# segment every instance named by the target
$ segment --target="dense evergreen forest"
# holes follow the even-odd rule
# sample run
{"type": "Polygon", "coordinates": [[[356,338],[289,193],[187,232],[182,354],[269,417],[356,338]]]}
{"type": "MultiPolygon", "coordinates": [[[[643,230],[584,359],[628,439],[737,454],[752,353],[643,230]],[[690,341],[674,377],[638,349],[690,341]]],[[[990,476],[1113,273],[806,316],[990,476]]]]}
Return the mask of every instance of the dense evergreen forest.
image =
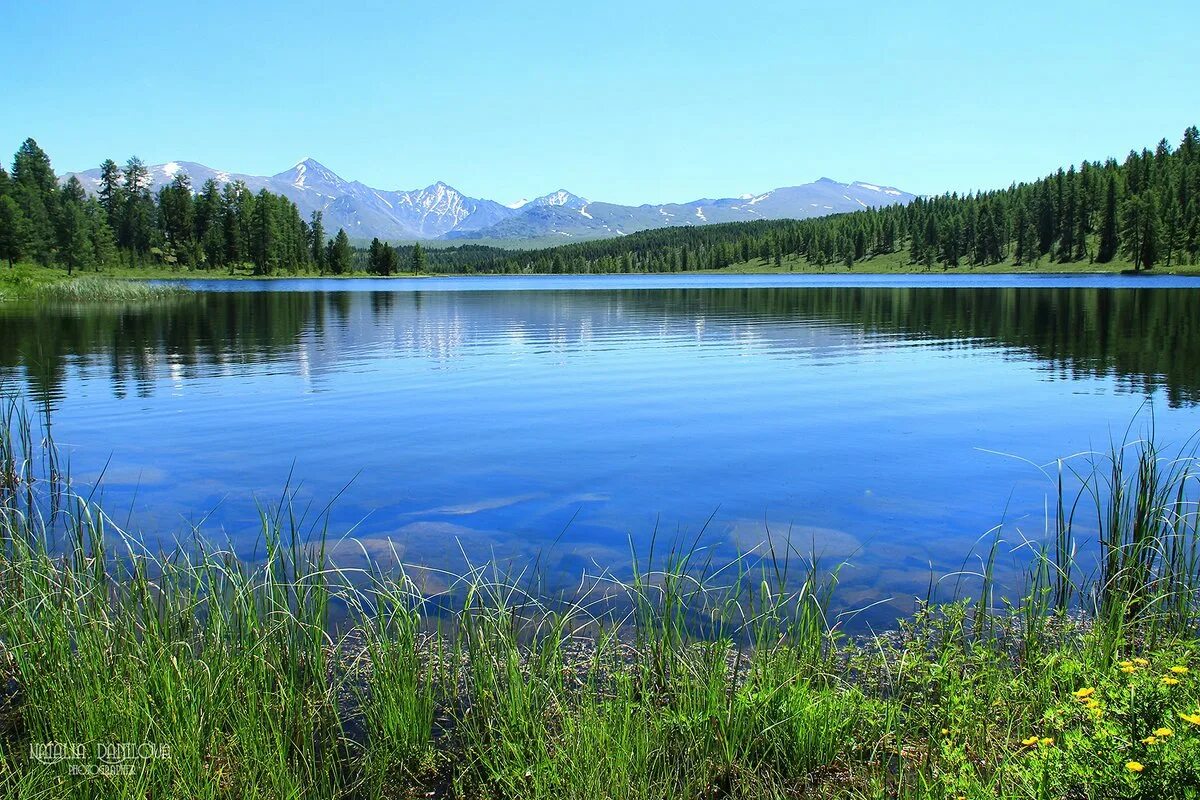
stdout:
{"type": "Polygon", "coordinates": [[[908,204],[805,220],[782,220],[656,229],[622,237],[523,251],[476,245],[440,248],[372,241],[369,248],[354,248],[343,229],[328,238],[319,212],[304,221],[292,201],[264,190],[254,194],[239,182],[193,187],[184,172],[152,196],[146,166],[135,156],[122,167],[107,159],[96,196],[89,198],[76,178],[59,185],[47,154],[30,138],[16,152],[10,174],[0,167],[0,260],[26,259],[72,271],[116,265],[177,267],[192,270],[234,270],[247,267],[255,274],[530,273],[614,273],[707,271],[755,261],[781,269],[800,263],[821,268],[846,269],[874,258],[891,257],[916,270],[1004,264],[1018,266],[1123,262],[1136,270],[1197,264],[1200,259],[1200,132],[1192,125],[1175,149],[1164,138],[1154,150],[1131,151],[1124,161],[1082,162],[1036,181],[987,192],[919,198],[908,204]]]}

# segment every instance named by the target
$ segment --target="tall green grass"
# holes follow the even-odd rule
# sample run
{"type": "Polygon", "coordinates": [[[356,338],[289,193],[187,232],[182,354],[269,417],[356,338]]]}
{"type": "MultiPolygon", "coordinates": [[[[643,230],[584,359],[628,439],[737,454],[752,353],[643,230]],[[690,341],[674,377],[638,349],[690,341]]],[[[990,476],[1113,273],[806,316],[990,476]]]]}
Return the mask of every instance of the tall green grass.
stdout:
{"type": "Polygon", "coordinates": [[[999,539],[988,549],[979,597],[923,606],[891,632],[869,637],[845,637],[830,610],[839,570],[802,557],[790,541],[772,541],[730,564],[713,564],[697,541],[656,544],[634,556],[631,579],[602,575],[577,593],[549,596],[533,571],[514,575],[471,564],[443,596],[428,596],[401,570],[343,569],[284,500],[260,513],[261,558],[247,560],[193,532],[170,551],[151,552],[74,489],[41,423],[12,401],[0,417],[0,663],[6,688],[0,715],[0,795],[7,797],[289,797],[635,798],[788,797],[1186,797],[1200,794],[1200,730],[1178,715],[1200,713],[1200,687],[1179,667],[1196,666],[1198,564],[1193,459],[1163,456],[1151,442],[1135,442],[1087,463],[1074,490],[1069,468],[1060,472],[1048,536],[1036,549],[1019,603],[999,604],[993,571],[999,539]],[[156,746],[151,755],[105,762],[93,753],[116,743],[156,746]],[[81,759],[38,759],[49,742],[85,748],[81,759]],[[1163,725],[1174,730],[1147,745],[1163,725]]]}
{"type": "Polygon", "coordinates": [[[117,279],[94,276],[83,276],[67,280],[49,283],[37,287],[27,295],[37,300],[72,303],[152,300],[177,296],[188,291],[182,287],[173,285],[153,284],[142,281],[117,279]]]}

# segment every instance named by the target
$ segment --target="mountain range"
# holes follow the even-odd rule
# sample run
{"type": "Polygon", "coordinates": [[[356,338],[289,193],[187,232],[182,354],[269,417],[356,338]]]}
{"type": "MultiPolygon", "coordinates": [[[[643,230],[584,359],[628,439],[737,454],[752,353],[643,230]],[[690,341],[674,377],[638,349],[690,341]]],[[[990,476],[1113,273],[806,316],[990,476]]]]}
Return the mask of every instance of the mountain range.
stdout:
{"type": "MultiPolygon", "coordinates": [[[[763,219],[806,218],[906,202],[916,196],[894,188],[861,182],[841,183],[825,177],[810,183],[735,198],[701,199],[684,203],[625,205],[592,201],[564,190],[506,205],[492,200],[469,197],[440,181],[424,188],[406,191],[375,189],[357,181],[348,181],[310,157],[274,176],[254,176],[220,171],[195,162],[175,161],[149,167],[152,192],[170,183],[180,171],[188,174],[195,192],[210,178],[220,185],[240,180],[252,191],[267,190],[291,198],[306,219],[316,210],[323,212],[325,228],[331,232],[343,227],[353,239],[418,240],[534,240],[558,242],[618,236],[642,230],[679,225],[695,225],[763,219]]],[[[100,169],[62,175],[60,181],[76,176],[91,194],[100,182],[100,169]]]]}

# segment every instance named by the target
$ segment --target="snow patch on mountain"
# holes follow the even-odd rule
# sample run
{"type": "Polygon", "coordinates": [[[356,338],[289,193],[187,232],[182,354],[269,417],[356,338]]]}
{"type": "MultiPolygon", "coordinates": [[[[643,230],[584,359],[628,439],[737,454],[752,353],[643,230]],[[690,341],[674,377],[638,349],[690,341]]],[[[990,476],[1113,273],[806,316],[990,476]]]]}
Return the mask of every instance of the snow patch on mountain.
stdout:
{"type": "MultiPolygon", "coordinates": [[[[272,176],[256,176],[216,170],[195,162],[173,161],[149,167],[152,193],[169,184],[178,175],[187,173],[197,194],[210,179],[220,187],[239,181],[252,194],[264,189],[288,197],[306,218],[318,211],[323,214],[325,229],[331,233],[341,227],[362,238],[378,237],[395,240],[436,239],[536,239],[548,236],[586,238],[622,235],[642,230],[677,225],[698,225],[762,219],[801,219],[905,202],[915,196],[894,188],[865,182],[841,183],[825,177],[812,183],[774,189],[761,194],[743,194],[740,198],[700,199],[684,203],[631,206],[592,201],[561,189],[531,200],[525,199],[506,204],[467,196],[442,181],[414,190],[384,190],[344,179],[316,160],[306,157],[287,170],[272,176]]],[[[89,193],[95,194],[101,181],[99,169],[75,173],[89,193]]]]}

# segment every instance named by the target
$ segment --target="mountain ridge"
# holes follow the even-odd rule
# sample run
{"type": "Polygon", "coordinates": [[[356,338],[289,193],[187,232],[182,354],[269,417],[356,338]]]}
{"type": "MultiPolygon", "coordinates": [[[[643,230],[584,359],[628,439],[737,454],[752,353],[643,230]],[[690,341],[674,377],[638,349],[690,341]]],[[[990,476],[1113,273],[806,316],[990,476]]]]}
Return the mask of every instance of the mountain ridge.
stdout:
{"type": "MultiPolygon", "coordinates": [[[[758,195],[746,194],[736,198],[702,198],[683,203],[628,205],[593,201],[562,188],[545,195],[508,204],[468,196],[441,180],[419,189],[380,190],[356,180],[347,180],[313,158],[305,157],[288,169],[270,176],[257,176],[215,169],[196,162],[180,160],[148,166],[152,193],[171,182],[179,172],[187,173],[196,192],[211,178],[220,186],[241,180],[250,191],[266,190],[288,197],[306,218],[321,210],[327,232],[343,228],[351,237],[399,240],[513,240],[547,239],[565,241],[621,236],[632,232],[678,225],[696,225],[764,219],[800,219],[907,202],[916,196],[895,188],[857,181],[845,184],[825,177],[811,183],[780,187],[758,195]]],[[[89,194],[99,187],[99,168],[60,175],[60,182],[76,176],[89,194]]]]}

